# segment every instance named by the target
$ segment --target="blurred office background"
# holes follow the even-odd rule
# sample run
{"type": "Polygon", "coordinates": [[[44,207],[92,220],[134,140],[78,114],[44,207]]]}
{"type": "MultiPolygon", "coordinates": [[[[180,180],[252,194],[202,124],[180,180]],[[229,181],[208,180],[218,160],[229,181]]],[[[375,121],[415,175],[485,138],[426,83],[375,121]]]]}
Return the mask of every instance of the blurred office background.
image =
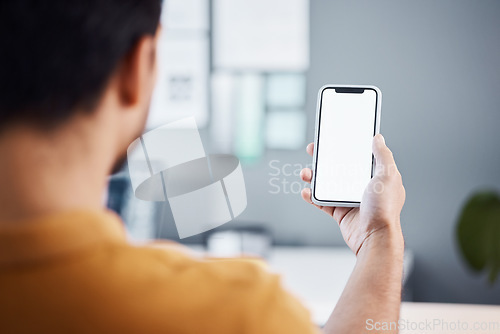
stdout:
{"type": "MultiPolygon", "coordinates": [[[[500,189],[500,36],[500,2],[495,0],[388,1],[308,0],[168,0],[162,17],[164,32],[160,47],[160,73],[148,123],[148,130],[185,116],[195,116],[207,153],[232,153],[240,158],[246,182],[248,205],[243,214],[223,228],[257,227],[271,234],[275,246],[310,247],[344,247],[344,242],[336,224],[331,218],[301,200],[300,191],[305,185],[298,176],[300,169],[312,163],[305,151],[306,144],[313,140],[317,90],[326,83],[377,85],[383,92],[381,129],[402,173],[407,196],[401,219],[407,248],[413,254],[411,299],[417,301],[500,304],[500,282],[490,286],[485,275],[470,270],[462,258],[456,240],[456,223],[464,202],[474,192],[481,189],[500,189]]],[[[143,202],[133,197],[126,170],[111,180],[109,204],[123,216],[131,237],[137,239],[166,238],[189,244],[199,244],[206,241],[206,234],[179,240],[168,203],[143,202]]]]}

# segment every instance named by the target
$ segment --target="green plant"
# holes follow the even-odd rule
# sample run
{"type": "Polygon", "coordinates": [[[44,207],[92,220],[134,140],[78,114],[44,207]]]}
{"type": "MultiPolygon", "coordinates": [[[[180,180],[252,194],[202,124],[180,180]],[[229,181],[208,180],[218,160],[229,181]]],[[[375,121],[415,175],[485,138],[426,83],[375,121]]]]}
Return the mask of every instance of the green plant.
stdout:
{"type": "Polygon", "coordinates": [[[470,267],[477,272],[487,270],[490,283],[493,284],[497,279],[500,269],[500,196],[494,191],[482,191],[474,194],[468,199],[463,208],[458,221],[457,230],[457,236],[459,247],[464,258],[470,267]]]}

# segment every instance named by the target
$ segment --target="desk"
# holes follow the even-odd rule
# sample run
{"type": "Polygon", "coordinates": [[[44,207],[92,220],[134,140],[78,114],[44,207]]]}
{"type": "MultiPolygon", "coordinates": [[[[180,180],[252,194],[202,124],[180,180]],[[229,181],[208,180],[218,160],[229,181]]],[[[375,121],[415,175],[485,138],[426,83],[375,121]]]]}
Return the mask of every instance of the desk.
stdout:
{"type": "MultiPolygon", "coordinates": [[[[268,260],[269,267],[271,271],[280,275],[285,288],[299,299],[311,312],[315,324],[324,324],[335,306],[354,267],[356,259],[350,250],[344,247],[273,247],[268,260]]],[[[454,304],[420,303],[403,302],[401,307],[400,328],[400,334],[419,334],[423,333],[442,334],[472,333],[487,334],[500,334],[500,306],[454,304]]],[[[413,255],[407,249],[404,260],[404,283],[408,282],[413,266],[413,255]]],[[[198,253],[203,253],[203,247],[191,247],[198,253]]],[[[372,333],[384,333],[374,329],[372,333]]]]}
{"type": "Polygon", "coordinates": [[[400,323],[403,325],[400,329],[400,334],[419,333],[448,334],[467,333],[490,334],[500,334],[500,306],[486,305],[451,304],[429,303],[417,303],[403,302],[401,309],[400,323]]]}
{"type": "MultiPolygon", "coordinates": [[[[311,312],[315,324],[324,324],[328,318],[340,297],[354,267],[356,262],[356,256],[346,247],[274,247],[269,258],[269,264],[271,271],[281,275],[284,287],[299,299],[311,312]]],[[[404,283],[408,281],[413,267],[413,256],[410,251],[406,251],[404,261],[404,283]]]]}
{"type": "MultiPolygon", "coordinates": [[[[310,310],[315,324],[324,324],[335,306],[354,267],[356,258],[348,248],[317,248],[275,247],[271,253],[269,263],[271,270],[281,275],[285,288],[298,297],[310,310]]],[[[490,334],[500,334],[500,306],[454,304],[420,303],[403,302],[401,307],[400,334],[418,334],[422,333],[443,334],[471,333],[490,334]]],[[[408,283],[413,267],[413,255],[407,249],[404,260],[404,284],[408,283]]],[[[383,331],[372,330],[373,333],[383,333],[383,331]]]]}

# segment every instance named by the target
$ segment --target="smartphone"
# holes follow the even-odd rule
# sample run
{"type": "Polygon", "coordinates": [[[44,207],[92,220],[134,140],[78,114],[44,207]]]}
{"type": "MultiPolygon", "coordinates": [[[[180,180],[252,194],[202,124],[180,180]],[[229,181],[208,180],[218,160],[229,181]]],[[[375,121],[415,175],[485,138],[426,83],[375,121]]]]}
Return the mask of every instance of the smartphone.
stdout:
{"type": "Polygon", "coordinates": [[[362,196],[367,185],[373,176],[374,162],[372,151],[372,141],[374,136],[379,133],[381,102],[382,97],[380,89],[374,86],[346,85],[326,85],[319,90],[317,107],[313,162],[313,172],[311,201],[318,205],[325,206],[360,207],[362,196]]]}

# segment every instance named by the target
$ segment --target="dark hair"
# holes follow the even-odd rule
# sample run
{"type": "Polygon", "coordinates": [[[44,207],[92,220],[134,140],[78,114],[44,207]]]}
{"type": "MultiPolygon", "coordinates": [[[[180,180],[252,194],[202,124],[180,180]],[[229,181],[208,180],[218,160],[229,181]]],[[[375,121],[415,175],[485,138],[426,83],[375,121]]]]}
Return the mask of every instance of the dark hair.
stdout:
{"type": "Polygon", "coordinates": [[[0,4],[0,129],[10,122],[33,122],[40,125],[54,125],[66,120],[79,108],[91,111],[95,106],[107,82],[120,60],[126,55],[141,36],[155,34],[159,21],[162,0],[2,0],[0,4]]]}

